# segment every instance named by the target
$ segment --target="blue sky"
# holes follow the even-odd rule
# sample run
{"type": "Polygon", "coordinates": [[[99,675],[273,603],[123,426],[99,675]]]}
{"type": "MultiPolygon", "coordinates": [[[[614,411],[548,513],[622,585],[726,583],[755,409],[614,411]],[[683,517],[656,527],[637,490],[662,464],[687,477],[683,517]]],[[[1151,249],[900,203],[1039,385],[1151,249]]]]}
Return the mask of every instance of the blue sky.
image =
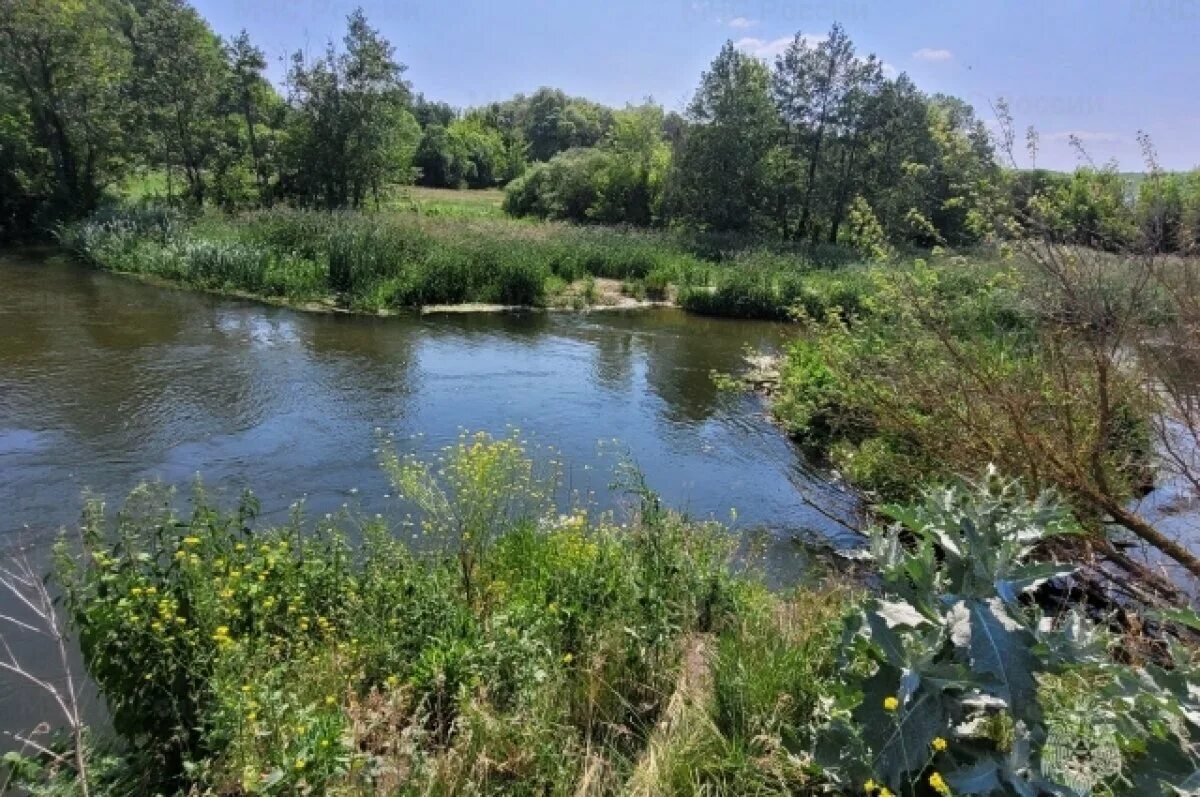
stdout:
{"type": "Polygon", "coordinates": [[[746,50],[769,58],[796,32],[818,37],[840,20],[862,53],[873,52],[893,69],[908,72],[923,90],[948,92],[971,102],[982,116],[990,118],[989,101],[1006,96],[1021,129],[1033,123],[1042,135],[1040,166],[1069,169],[1078,163],[1066,140],[1072,132],[1080,137],[1097,163],[1116,157],[1125,171],[1142,168],[1136,134],[1143,129],[1152,135],[1164,168],[1181,169],[1200,166],[1200,0],[828,0],[316,0],[193,0],[220,35],[232,35],[244,27],[276,63],[272,76],[283,75],[278,59],[300,47],[314,53],[343,32],[345,16],[359,4],[396,47],[415,89],[457,106],[469,106],[550,85],[616,106],[651,96],[669,108],[682,109],[703,70],[727,38],[746,50]]]}

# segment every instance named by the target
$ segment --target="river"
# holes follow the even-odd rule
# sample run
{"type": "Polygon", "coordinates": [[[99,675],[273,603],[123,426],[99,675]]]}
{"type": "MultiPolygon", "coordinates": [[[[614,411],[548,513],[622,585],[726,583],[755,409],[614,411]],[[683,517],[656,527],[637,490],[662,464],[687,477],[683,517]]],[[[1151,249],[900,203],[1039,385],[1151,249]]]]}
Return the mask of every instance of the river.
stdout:
{"type": "MultiPolygon", "coordinates": [[[[822,478],[770,421],[759,398],[719,392],[709,374],[739,370],[746,348],[777,350],[790,335],[785,325],[700,318],[674,310],[417,315],[384,318],[307,313],[246,301],[158,287],[84,268],[50,252],[0,253],[0,546],[30,548],[40,560],[60,530],[77,522],[85,489],[104,496],[112,506],[141,481],[159,480],[185,488],[199,473],[215,498],[230,505],[245,488],[259,496],[265,520],[280,519],[299,498],[310,513],[332,512],[343,506],[400,517],[374,454],[381,432],[392,434],[399,451],[428,454],[456,440],[463,430],[518,434],[533,447],[553,447],[564,464],[568,487],[605,508],[620,508],[620,497],[609,489],[617,462],[628,456],[668,505],[699,517],[731,521],[736,530],[763,530],[767,565],[776,580],[792,579],[805,562],[795,537],[816,535],[841,546],[854,539],[826,515],[850,512],[845,497],[822,478]]],[[[32,704],[15,699],[13,684],[0,682],[0,730],[26,726],[38,717],[32,704]]]]}

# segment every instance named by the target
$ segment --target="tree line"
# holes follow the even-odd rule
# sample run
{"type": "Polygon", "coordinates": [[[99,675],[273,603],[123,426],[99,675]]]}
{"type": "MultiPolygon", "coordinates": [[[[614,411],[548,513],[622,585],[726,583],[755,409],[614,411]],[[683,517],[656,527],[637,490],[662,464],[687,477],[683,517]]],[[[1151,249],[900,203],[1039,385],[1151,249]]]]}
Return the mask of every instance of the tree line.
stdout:
{"type": "Polygon", "coordinates": [[[1065,240],[1110,247],[1153,228],[1163,249],[1193,249],[1200,241],[1200,176],[1192,174],[1145,182],[1136,190],[1113,168],[1083,168],[1070,175],[1000,167],[988,130],[969,105],[950,96],[922,93],[904,73],[890,78],[875,55],[860,55],[840,25],[819,41],[799,34],[772,65],[726,44],[704,74],[684,114],[668,111],[651,101],[617,110],[549,88],[462,111],[414,92],[392,46],[357,10],[349,16],[344,36],[314,57],[299,51],[292,55],[282,92],[266,78],[267,59],[245,32],[224,41],[185,0],[11,0],[0,6],[0,231],[21,232],[90,212],[135,175],[165,176],[165,193],[187,203],[233,209],[281,203],[331,209],[375,204],[397,184],[474,188],[507,186],[505,206],[513,215],[751,234],[814,244],[846,244],[879,256],[895,246],[967,245],[988,234],[995,208],[1003,206],[1017,219],[1036,202],[1039,219],[1053,207],[1065,240]]]}

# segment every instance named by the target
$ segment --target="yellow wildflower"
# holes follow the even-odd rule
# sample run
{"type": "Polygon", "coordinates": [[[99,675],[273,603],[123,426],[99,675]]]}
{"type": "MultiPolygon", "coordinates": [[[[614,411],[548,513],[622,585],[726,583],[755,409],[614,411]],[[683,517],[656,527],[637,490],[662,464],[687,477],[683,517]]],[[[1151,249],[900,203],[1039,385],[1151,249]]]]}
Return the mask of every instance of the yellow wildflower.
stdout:
{"type": "Polygon", "coordinates": [[[189,546],[193,546],[197,545],[201,542],[200,538],[193,536],[188,536],[183,539],[183,543],[189,546]]]}
{"type": "Polygon", "coordinates": [[[886,787],[881,787],[878,793],[878,797],[894,797],[893,793],[886,787]]]}
{"type": "Polygon", "coordinates": [[[307,764],[306,760],[302,758],[298,758],[295,762],[295,770],[303,770],[307,764]]]}
{"type": "Polygon", "coordinates": [[[570,664],[573,660],[573,654],[569,653],[564,654],[562,658],[563,663],[570,664]]]}
{"type": "Polygon", "coordinates": [[[890,712],[896,711],[899,707],[899,702],[897,698],[893,696],[888,696],[883,702],[884,709],[890,712]]]}
{"type": "Polygon", "coordinates": [[[332,706],[336,704],[336,698],[331,695],[325,698],[325,704],[328,706],[332,706]]]}
{"type": "Polygon", "coordinates": [[[943,737],[938,737],[933,740],[931,744],[934,750],[938,752],[944,752],[948,747],[948,743],[943,737]]]}
{"type": "Polygon", "coordinates": [[[934,772],[929,778],[929,785],[933,790],[942,795],[950,795],[951,791],[948,785],[940,773],[934,772]]]}
{"type": "Polygon", "coordinates": [[[876,782],[872,779],[868,779],[864,784],[863,788],[866,793],[870,794],[876,791],[877,786],[876,782]]]}

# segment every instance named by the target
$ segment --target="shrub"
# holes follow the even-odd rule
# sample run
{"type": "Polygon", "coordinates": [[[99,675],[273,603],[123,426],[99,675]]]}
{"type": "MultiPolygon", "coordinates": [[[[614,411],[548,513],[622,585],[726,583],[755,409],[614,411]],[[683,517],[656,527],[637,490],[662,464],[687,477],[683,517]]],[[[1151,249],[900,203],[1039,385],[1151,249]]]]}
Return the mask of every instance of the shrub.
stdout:
{"type": "Polygon", "coordinates": [[[1046,494],[1031,502],[1020,487],[989,472],[983,480],[930,491],[922,505],[886,510],[902,527],[873,531],[872,549],[884,590],[847,623],[840,670],[847,680],[838,684],[831,721],[822,731],[817,757],[850,788],[887,788],[900,795],[926,788],[941,794],[1163,794],[1192,778],[1200,765],[1194,746],[1200,735],[1197,694],[1184,684],[1200,670],[1178,651],[1173,672],[1154,665],[1126,666],[1109,654],[1115,644],[1104,629],[1073,610],[1051,618],[1026,599],[1040,584],[1069,575],[1074,567],[1032,560],[1036,547],[1046,541],[1078,530],[1068,513],[1046,494]],[[1159,699],[1145,701],[1148,685],[1159,699]]]}

